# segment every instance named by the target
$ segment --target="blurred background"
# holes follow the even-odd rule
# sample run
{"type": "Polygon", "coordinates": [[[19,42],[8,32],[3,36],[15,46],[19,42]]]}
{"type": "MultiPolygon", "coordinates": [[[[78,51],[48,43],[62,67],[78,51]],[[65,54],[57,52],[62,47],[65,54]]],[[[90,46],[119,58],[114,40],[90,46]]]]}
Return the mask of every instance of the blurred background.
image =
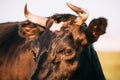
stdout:
{"type": "Polygon", "coordinates": [[[88,25],[93,18],[104,17],[108,19],[108,26],[106,34],[100,37],[98,41],[94,43],[95,50],[98,52],[98,55],[104,71],[105,75],[107,79],[108,80],[119,80],[120,78],[120,19],[120,0],[40,0],[42,1],[38,0],[0,0],[0,23],[10,22],[23,21],[27,19],[24,16],[24,6],[27,2],[28,6],[28,10],[33,13],[37,15],[40,15],[46,17],[50,16],[56,13],[67,13],[76,14],[66,6],[66,2],[69,2],[77,6],[82,7],[89,11],[89,16],[86,22],[88,25]]]}

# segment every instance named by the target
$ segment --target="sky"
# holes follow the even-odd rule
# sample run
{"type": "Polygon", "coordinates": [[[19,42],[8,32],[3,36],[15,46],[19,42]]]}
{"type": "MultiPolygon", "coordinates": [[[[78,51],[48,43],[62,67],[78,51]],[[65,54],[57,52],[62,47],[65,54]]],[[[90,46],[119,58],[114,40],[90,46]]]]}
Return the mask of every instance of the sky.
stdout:
{"type": "Polygon", "coordinates": [[[67,7],[66,2],[69,2],[79,7],[81,7],[85,9],[89,12],[89,16],[86,22],[88,24],[94,18],[103,17],[107,18],[108,22],[108,24],[106,34],[102,35],[97,42],[94,43],[94,46],[97,51],[120,51],[120,17],[120,0],[0,0],[0,23],[11,22],[22,21],[26,20],[26,19],[24,15],[24,6],[27,2],[28,8],[28,10],[33,13],[37,15],[44,16],[42,17],[47,17],[52,15],[56,13],[68,13],[76,15],[74,12],[67,7]]]}

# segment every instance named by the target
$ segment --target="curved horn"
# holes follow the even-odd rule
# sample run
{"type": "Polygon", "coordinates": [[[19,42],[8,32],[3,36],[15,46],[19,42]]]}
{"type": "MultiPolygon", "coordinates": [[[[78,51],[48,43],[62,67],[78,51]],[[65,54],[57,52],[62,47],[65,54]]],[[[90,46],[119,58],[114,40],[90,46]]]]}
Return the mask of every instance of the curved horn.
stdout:
{"type": "Polygon", "coordinates": [[[67,6],[79,15],[83,22],[86,21],[86,20],[88,17],[89,16],[88,11],[84,10],[86,9],[80,8],[71,4],[67,2],[67,4],[66,2],[67,6]]]}
{"type": "Polygon", "coordinates": [[[29,12],[27,8],[27,4],[25,4],[24,10],[24,14],[26,18],[30,21],[34,23],[42,26],[46,26],[46,21],[47,23],[48,18],[46,18],[39,16],[33,14],[29,12]]]}

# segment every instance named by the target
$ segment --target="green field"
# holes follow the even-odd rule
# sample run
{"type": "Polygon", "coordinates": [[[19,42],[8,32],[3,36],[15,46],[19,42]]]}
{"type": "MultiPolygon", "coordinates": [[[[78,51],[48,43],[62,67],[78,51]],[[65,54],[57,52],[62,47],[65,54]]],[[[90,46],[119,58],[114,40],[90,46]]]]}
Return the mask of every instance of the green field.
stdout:
{"type": "Polygon", "coordinates": [[[120,80],[120,52],[98,52],[98,54],[103,70],[103,71],[105,75],[107,80],[120,80]]]}

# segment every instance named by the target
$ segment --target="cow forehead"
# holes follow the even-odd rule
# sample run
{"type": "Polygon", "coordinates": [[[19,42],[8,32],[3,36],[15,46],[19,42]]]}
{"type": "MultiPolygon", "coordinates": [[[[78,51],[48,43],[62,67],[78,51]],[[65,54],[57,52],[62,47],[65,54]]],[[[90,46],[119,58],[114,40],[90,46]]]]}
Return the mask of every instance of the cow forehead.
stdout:
{"type": "Polygon", "coordinates": [[[64,22],[56,23],[55,21],[50,28],[50,31],[54,32],[55,31],[60,31],[61,27],[63,26],[64,22]]]}

